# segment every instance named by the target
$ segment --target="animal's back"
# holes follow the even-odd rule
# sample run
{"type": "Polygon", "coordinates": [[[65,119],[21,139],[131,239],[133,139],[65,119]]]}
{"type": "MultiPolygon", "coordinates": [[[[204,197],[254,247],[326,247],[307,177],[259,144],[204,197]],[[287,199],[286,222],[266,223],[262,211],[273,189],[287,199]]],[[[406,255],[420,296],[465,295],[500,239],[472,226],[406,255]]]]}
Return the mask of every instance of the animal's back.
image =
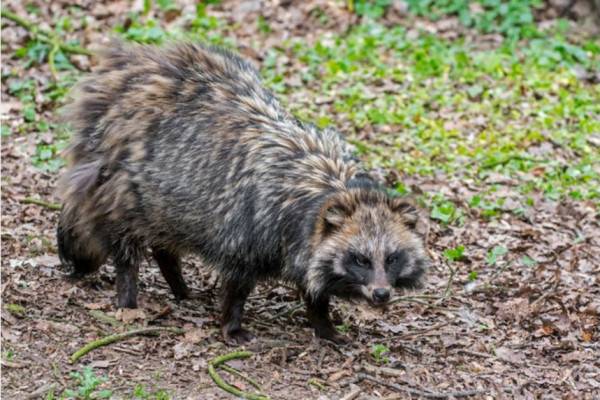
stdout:
{"type": "Polygon", "coordinates": [[[76,132],[69,154],[71,167],[62,182],[65,221],[109,228],[111,234],[147,245],[157,245],[198,251],[214,261],[228,256],[260,257],[255,248],[265,247],[261,257],[279,258],[281,249],[277,248],[299,200],[323,195],[324,189],[340,187],[355,171],[348,159],[349,152],[337,133],[301,123],[284,111],[272,94],[262,86],[258,73],[248,62],[224,50],[185,43],[163,48],[114,44],[105,51],[95,72],[80,84],[66,113],[76,132]]]}

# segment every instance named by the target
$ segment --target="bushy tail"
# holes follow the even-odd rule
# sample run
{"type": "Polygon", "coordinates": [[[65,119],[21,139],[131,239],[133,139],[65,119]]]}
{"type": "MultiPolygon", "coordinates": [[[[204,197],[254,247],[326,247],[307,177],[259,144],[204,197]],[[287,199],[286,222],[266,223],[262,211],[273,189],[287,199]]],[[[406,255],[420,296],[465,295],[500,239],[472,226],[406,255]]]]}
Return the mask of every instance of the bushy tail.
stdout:
{"type": "Polygon", "coordinates": [[[82,277],[97,270],[106,260],[108,256],[108,248],[101,235],[92,228],[81,224],[73,223],[70,216],[63,211],[61,215],[57,229],[57,241],[59,257],[62,264],[71,270],[71,276],[75,278],[82,277]]]}

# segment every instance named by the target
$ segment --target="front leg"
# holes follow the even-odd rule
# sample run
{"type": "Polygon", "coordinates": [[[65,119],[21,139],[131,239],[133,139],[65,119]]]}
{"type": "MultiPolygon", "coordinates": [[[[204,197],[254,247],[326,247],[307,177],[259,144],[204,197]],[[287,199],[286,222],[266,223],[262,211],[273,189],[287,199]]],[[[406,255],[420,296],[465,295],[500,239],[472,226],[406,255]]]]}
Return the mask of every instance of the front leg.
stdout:
{"type": "Polygon", "coordinates": [[[233,280],[223,282],[222,328],[222,332],[224,337],[227,342],[232,342],[238,344],[250,341],[253,337],[251,333],[241,327],[241,323],[244,310],[244,305],[249,295],[255,287],[255,282],[239,282],[233,280]]]}
{"type": "Polygon", "coordinates": [[[348,339],[337,331],[330,319],[329,312],[329,297],[322,297],[317,299],[313,299],[310,297],[306,297],[305,299],[307,307],[307,316],[311,325],[315,332],[316,337],[332,341],[338,344],[344,344],[348,342],[348,339]]]}
{"type": "Polygon", "coordinates": [[[137,287],[139,263],[138,259],[133,255],[126,255],[123,253],[117,253],[115,257],[116,280],[117,302],[117,308],[137,308],[137,287]]]}

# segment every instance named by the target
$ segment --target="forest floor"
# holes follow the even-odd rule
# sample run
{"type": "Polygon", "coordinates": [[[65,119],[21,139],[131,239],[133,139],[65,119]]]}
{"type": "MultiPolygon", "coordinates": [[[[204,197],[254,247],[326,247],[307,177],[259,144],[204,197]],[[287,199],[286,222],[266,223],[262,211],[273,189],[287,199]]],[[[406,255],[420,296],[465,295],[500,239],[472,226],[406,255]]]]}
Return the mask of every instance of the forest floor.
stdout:
{"type": "MultiPolygon", "coordinates": [[[[559,6],[535,8],[536,1],[510,2],[523,5],[498,16],[479,1],[455,11],[434,6],[453,2],[377,1],[223,1],[203,7],[191,1],[7,1],[1,6],[32,22],[35,34],[2,18],[2,395],[9,399],[44,398],[229,399],[207,374],[208,361],[235,350],[222,342],[218,324],[218,281],[197,259],[185,259],[184,275],[199,298],[176,304],[155,265],[142,266],[139,310],[115,310],[114,274],[111,264],[84,281],[69,281],[57,258],[54,232],[57,220],[55,184],[64,164],[60,156],[70,132],[56,117],[74,81],[96,62],[78,49],[55,46],[60,41],[92,49],[114,36],[145,43],[157,43],[184,36],[234,48],[259,66],[266,84],[301,118],[336,127],[348,137],[367,166],[397,194],[416,198],[430,227],[426,237],[433,264],[423,291],[401,294],[384,312],[340,301],[333,307],[339,330],[351,338],[350,345],[338,346],[314,339],[295,291],[280,285],[261,285],[247,303],[246,325],[258,338],[246,347],[253,355],[228,364],[260,384],[261,392],[274,399],[485,398],[599,399],[600,395],[600,45],[592,10],[580,1],[564,20],[557,20],[559,6]],[[68,357],[83,345],[106,335],[154,325],[184,328],[184,335],[135,336],[94,350],[72,365],[68,357]]],[[[224,379],[247,391],[254,390],[246,379],[220,369],[224,379]]]]}

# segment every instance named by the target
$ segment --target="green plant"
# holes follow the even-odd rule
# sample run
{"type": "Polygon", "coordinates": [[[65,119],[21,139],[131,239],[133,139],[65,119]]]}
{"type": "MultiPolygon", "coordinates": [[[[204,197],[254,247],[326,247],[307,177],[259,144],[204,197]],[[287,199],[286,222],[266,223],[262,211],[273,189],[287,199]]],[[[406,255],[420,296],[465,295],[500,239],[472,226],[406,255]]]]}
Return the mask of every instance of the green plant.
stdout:
{"type": "Polygon", "coordinates": [[[470,207],[481,210],[481,215],[486,218],[491,218],[499,215],[502,210],[503,205],[505,200],[501,198],[494,199],[493,201],[489,201],[480,195],[476,195],[471,198],[469,205],[470,207]]]}
{"type": "Polygon", "coordinates": [[[392,3],[392,0],[347,0],[349,10],[354,11],[357,15],[364,16],[374,19],[377,19],[383,16],[387,7],[392,3]]]}
{"type": "Polygon", "coordinates": [[[4,350],[2,355],[5,360],[10,362],[11,361],[14,359],[15,354],[13,350],[11,349],[6,349],[8,350],[4,350]]]}
{"type": "Polygon", "coordinates": [[[60,156],[61,151],[68,145],[68,140],[70,137],[70,133],[64,125],[56,124],[51,124],[47,126],[41,125],[38,124],[38,131],[41,127],[46,130],[52,129],[54,133],[53,142],[49,144],[43,143],[39,143],[36,147],[36,152],[31,158],[33,165],[41,170],[49,172],[56,172],[66,163],[60,156]]]}
{"type": "Polygon", "coordinates": [[[470,273],[469,271],[468,278],[469,282],[473,282],[478,279],[478,275],[477,271],[471,271],[470,273]]]}
{"type": "Polygon", "coordinates": [[[170,400],[170,396],[167,391],[163,389],[159,389],[155,391],[146,390],[142,384],[137,384],[133,391],[133,400],[170,400]]]}
{"type": "Polygon", "coordinates": [[[1,124],[0,127],[0,136],[4,137],[6,136],[10,136],[12,133],[10,126],[3,124],[1,124]]]}
{"type": "Polygon", "coordinates": [[[343,324],[337,325],[336,328],[339,332],[343,334],[347,334],[349,332],[350,328],[350,327],[348,324],[344,323],[343,324]]]}
{"type": "Polygon", "coordinates": [[[115,31],[122,35],[125,39],[141,43],[152,44],[158,44],[163,42],[168,36],[167,32],[160,26],[160,22],[152,18],[141,17],[139,14],[129,13],[130,17],[131,23],[126,26],[116,26],[115,31]]]}
{"type": "Polygon", "coordinates": [[[7,304],[5,305],[5,309],[9,312],[14,315],[20,316],[20,317],[24,316],[27,310],[22,305],[11,303],[12,304],[7,304]]]}
{"type": "Polygon", "coordinates": [[[486,258],[486,261],[488,265],[492,266],[496,264],[499,258],[505,255],[508,251],[507,247],[501,246],[495,246],[488,254],[486,258]]]}
{"type": "Polygon", "coordinates": [[[434,196],[430,216],[432,219],[441,221],[442,223],[447,224],[458,222],[460,223],[463,217],[463,213],[461,209],[457,207],[454,203],[450,201],[438,196],[434,196]]]}
{"type": "Polygon", "coordinates": [[[72,389],[66,389],[62,397],[85,400],[108,398],[112,397],[112,391],[107,389],[98,390],[100,385],[108,381],[106,377],[97,377],[92,368],[86,367],[80,372],[72,372],[70,376],[75,382],[78,388],[72,389]]]}
{"type": "Polygon", "coordinates": [[[537,261],[536,261],[528,256],[526,255],[520,259],[520,260],[523,265],[527,267],[533,267],[537,265],[537,261]]]}
{"type": "Polygon", "coordinates": [[[464,250],[465,250],[464,246],[460,245],[458,247],[446,249],[443,254],[450,262],[461,261],[464,257],[464,250]]]}
{"type": "Polygon", "coordinates": [[[374,359],[378,364],[389,363],[389,358],[385,355],[389,354],[390,351],[388,347],[382,344],[376,344],[372,346],[371,354],[374,359]]]}
{"type": "Polygon", "coordinates": [[[435,20],[450,15],[456,15],[463,25],[474,28],[485,33],[499,33],[510,39],[515,40],[526,37],[533,37],[538,34],[532,11],[543,3],[539,0],[479,0],[475,1],[461,0],[407,0],[409,10],[414,14],[435,20]]]}

